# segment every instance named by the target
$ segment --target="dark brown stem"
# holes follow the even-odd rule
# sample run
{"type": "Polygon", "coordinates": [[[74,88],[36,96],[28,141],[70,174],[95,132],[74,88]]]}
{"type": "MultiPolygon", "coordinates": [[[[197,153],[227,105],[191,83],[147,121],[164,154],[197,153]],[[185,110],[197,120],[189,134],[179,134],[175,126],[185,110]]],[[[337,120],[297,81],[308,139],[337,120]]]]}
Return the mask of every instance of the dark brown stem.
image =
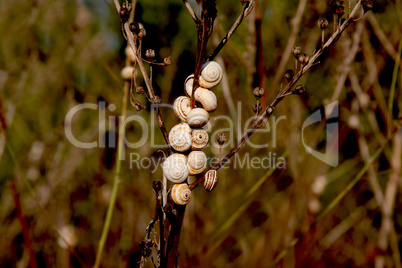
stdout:
{"type": "Polygon", "coordinates": [[[179,205],[175,205],[176,213],[175,221],[174,222],[170,222],[171,226],[171,230],[169,235],[166,254],[167,258],[167,267],[170,268],[176,268],[178,263],[178,249],[180,238],[181,230],[185,212],[186,206],[179,205]]]}
{"type": "Polygon", "coordinates": [[[217,12],[216,7],[216,0],[202,0],[202,7],[201,18],[197,24],[197,50],[195,67],[194,74],[193,90],[192,91],[191,102],[192,108],[195,108],[195,100],[194,96],[195,92],[199,85],[199,78],[201,71],[202,66],[205,62],[206,47],[210,36],[212,35],[214,21],[216,17],[217,12]]]}
{"type": "Polygon", "coordinates": [[[11,183],[11,187],[15,204],[18,219],[21,225],[22,231],[23,236],[25,245],[28,250],[29,254],[29,263],[31,268],[38,268],[37,263],[36,256],[32,248],[32,244],[29,232],[29,228],[25,218],[22,212],[22,210],[19,195],[16,189],[15,181],[13,180],[11,183]]]}

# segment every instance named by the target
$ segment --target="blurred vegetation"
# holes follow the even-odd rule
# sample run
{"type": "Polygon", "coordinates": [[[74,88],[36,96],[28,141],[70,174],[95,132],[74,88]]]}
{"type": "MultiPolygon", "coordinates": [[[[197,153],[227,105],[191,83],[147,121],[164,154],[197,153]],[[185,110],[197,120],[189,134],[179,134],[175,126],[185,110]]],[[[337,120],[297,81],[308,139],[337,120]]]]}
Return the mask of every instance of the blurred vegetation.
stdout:
{"type": "MultiPolygon", "coordinates": [[[[360,171],[368,160],[363,151],[368,149],[368,159],[385,141],[390,126],[387,122],[389,95],[399,43],[402,37],[401,0],[393,1],[375,1],[373,11],[361,21],[349,27],[339,41],[320,59],[320,63],[301,79],[307,90],[303,97],[290,97],[277,106],[275,117],[286,116],[285,120],[277,121],[276,146],[272,145],[273,132],[255,133],[250,141],[256,144],[269,143],[268,148],[254,148],[248,145],[239,151],[238,157],[263,158],[274,152],[278,157],[286,152],[286,169],[276,170],[234,167],[234,160],[219,171],[219,186],[211,194],[199,187],[193,193],[193,199],[187,208],[180,244],[179,264],[183,267],[266,267],[296,237],[303,233],[303,237],[278,265],[287,267],[312,265],[322,267],[332,266],[371,267],[378,256],[384,256],[386,267],[400,267],[402,206],[400,190],[396,195],[393,210],[393,229],[389,234],[390,243],[384,251],[378,244],[383,217],[369,178],[373,175],[384,193],[392,171],[391,160],[397,144],[391,140],[369,171],[332,211],[311,228],[312,221],[360,171]],[[339,137],[340,165],[333,168],[307,153],[301,141],[301,131],[304,120],[316,109],[329,103],[345,70],[349,70],[339,92],[339,137]],[[342,65],[350,52],[354,35],[359,40],[357,52],[349,66],[342,65]],[[358,24],[364,25],[361,34],[357,36],[358,24]],[[253,189],[258,180],[262,184],[253,189]]],[[[121,33],[121,26],[112,3],[92,0],[60,1],[43,0],[39,1],[0,1],[0,98],[7,125],[8,146],[14,153],[18,167],[8,153],[4,139],[0,139],[0,235],[0,267],[27,267],[29,258],[10,185],[15,182],[39,267],[81,267],[79,261],[58,237],[54,227],[73,244],[73,249],[86,265],[93,265],[111,190],[116,149],[104,146],[108,137],[116,134],[117,117],[122,107],[122,83],[120,71],[125,61],[125,43],[121,33]],[[114,117],[105,129],[99,128],[99,111],[85,109],[75,114],[71,127],[76,138],[83,142],[99,142],[101,148],[81,149],[70,143],[65,134],[65,117],[70,109],[81,103],[101,103],[116,105],[115,111],[105,110],[106,118],[114,117]],[[51,223],[30,195],[23,178],[27,179],[40,203],[55,222],[51,223]]],[[[264,68],[264,86],[266,93],[262,101],[265,106],[275,97],[283,80],[278,83],[274,78],[288,42],[298,1],[260,0],[255,13],[245,20],[216,60],[222,60],[242,132],[246,121],[253,115],[252,83],[255,72],[255,23],[260,17],[264,68]]],[[[171,55],[172,66],[154,68],[153,84],[163,103],[172,103],[176,97],[183,94],[183,81],[193,72],[196,48],[196,30],[192,20],[181,1],[139,0],[134,17],[146,27],[147,35],[143,43],[143,50],[154,48],[159,60],[171,55]]],[[[130,165],[130,154],[135,153],[158,161],[159,149],[146,142],[140,149],[126,148],[118,199],[102,263],[103,267],[134,267],[142,254],[137,244],[144,238],[146,226],[153,216],[155,200],[151,185],[153,180],[161,180],[161,167],[139,168],[130,165]]],[[[315,0],[307,2],[295,43],[310,55],[320,47],[320,31],[317,26],[318,19],[324,17],[331,21],[325,37],[331,35],[332,15],[325,0],[315,0]]],[[[215,31],[208,46],[210,53],[231,26],[241,10],[240,1],[218,1],[218,14],[215,31]]],[[[215,90],[220,105],[211,118],[210,134],[231,126],[228,122],[212,118],[223,115],[233,117],[220,84],[215,90]]],[[[325,148],[325,128],[314,126],[305,130],[305,139],[311,141],[312,147],[325,148]]],[[[155,134],[156,144],[163,144],[163,138],[150,110],[137,112],[131,106],[127,115],[137,115],[154,124],[149,127],[155,134]]],[[[402,80],[399,68],[392,114],[396,123],[402,114],[402,80]]],[[[127,140],[133,143],[141,139],[144,131],[138,123],[127,124],[127,140]]],[[[168,130],[179,122],[170,108],[161,110],[168,130]]],[[[219,148],[211,145],[205,151],[209,157],[219,157],[219,148]]],[[[235,141],[242,135],[235,130],[225,132],[229,140],[235,141]]],[[[286,68],[294,68],[293,56],[287,61],[286,68]]],[[[223,153],[229,152],[231,144],[222,149],[223,153]]],[[[402,185],[399,172],[398,191],[402,185]]]]}

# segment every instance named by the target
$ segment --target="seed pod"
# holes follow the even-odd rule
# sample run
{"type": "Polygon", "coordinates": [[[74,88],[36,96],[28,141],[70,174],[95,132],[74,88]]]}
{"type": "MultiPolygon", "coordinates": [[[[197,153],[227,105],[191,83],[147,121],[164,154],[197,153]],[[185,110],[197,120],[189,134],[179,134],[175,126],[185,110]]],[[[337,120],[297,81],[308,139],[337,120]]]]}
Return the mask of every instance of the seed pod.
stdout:
{"type": "Polygon", "coordinates": [[[302,95],[305,91],[304,86],[302,85],[297,85],[294,90],[293,93],[294,94],[298,95],[302,95]]]}
{"type": "Polygon", "coordinates": [[[130,22],[129,29],[130,31],[137,35],[140,31],[140,28],[138,23],[136,22],[132,22],[131,24],[130,22]]]}
{"type": "Polygon", "coordinates": [[[216,140],[221,147],[226,141],[226,135],[223,133],[219,133],[217,136],[216,140]]]}
{"type": "Polygon", "coordinates": [[[257,87],[255,89],[254,87],[253,93],[256,99],[258,100],[263,96],[265,92],[263,88],[257,87]]]}
{"type": "Polygon", "coordinates": [[[148,49],[147,51],[146,49],[146,52],[145,56],[151,61],[154,59],[155,55],[155,51],[152,49],[148,49]]]}
{"type": "Polygon", "coordinates": [[[307,64],[309,60],[309,56],[307,54],[303,53],[302,52],[299,56],[298,61],[299,59],[299,61],[302,65],[306,65],[307,64]]]}
{"type": "Polygon", "coordinates": [[[318,25],[321,30],[325,30],[328,26],[328,20],[326,19],[321,19],[318,21],[318,25]]]}
{"type": "Polygon", "coordinates": [[[286,70],[284,75],[285,79],[289,82],[293,79],[294,73],[294,71],[290,69],[289,69],[287,70],[286,70]]]}
{"type": "Polygon", "coordinates": [[[260,103],[258,103],[258,112],[257,111],[257,104],[256,102],[253,106],[253,112],[255,113],[260,113],[260,112],[262,109],[262,104],[260,103]]]}
{"type": "Polygon", "coordinates": [[[136,93],[139,94],[144,94],[145,92],[144,88],[140,86],[141,87],[137,87],[136,89],[136,93]]]}
{"type": "Polygon", "coordinates": [[[299,56],[301,52],[301,47],[294,47],[293,50],[293,54],[296,59],[298,59],[299,56]]]}
{"type": "Polygon", "coordinates": [[[373,8],[373,2],[370,0],[362,0],[362,3],[363,9],[365,13],[369,11],[373,8]]]}

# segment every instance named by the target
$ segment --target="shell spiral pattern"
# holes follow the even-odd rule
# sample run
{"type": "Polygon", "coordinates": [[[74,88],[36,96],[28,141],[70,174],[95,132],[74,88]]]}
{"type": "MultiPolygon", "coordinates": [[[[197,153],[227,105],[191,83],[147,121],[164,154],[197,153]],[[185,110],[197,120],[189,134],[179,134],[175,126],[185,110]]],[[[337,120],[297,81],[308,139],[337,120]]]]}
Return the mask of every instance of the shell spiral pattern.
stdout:
{"type": "Polygon", "coordinates": [[[189,187],[186,183],[182,183],[180,184],[176,184],[172,187],[171,196],[174,202],[179,205],[184,205],[190,202],[191,196],[191,191],[189,187]]]}
{"type": "Polygon", "coordinates": [[[180,123],[173,127],[169,133],[169,141],[171,145],[176,151],[183,152],[191,148],[192,142],[191,129],[187,123],[180,123]]]}
{"type": "Polygon", "coordinates": [[[183,96],[179,96],[174,102],[173,106],[174,112],[179,119],[185,122],[187,122],[187,115],[188,113],[191,109],[191,99],[187,97],[183,96]]]}
{"type": "Polygon", "coordinates": [[[195,175],[200,173],[204,171],[206,167],[207,163],[207,158],[204,152],[200,151],[193,151],[188,155],[188,159],[187,163],[190,175],[195,175]]]}
{"type": "Polygon", "coordinates": [[[209,192],[211,191],[216,187],[218,179],[217,172],[216,170],[209,170],[205,175],[204,186],[205,190],[209,191],[209,192]]]}
{"type": "Polygon", "coordinates": [[[188,113],[187,117],[187,121],[190,126],[197,127],[201,127],[208,123],[209,119],[209,114],[205,109],[199,108],[194,108],[188,113]]]}
{"type": "Polygon", "coordinates": [[[189,174],[187,164],[187,158],[185,155],[179,154],[176,153],[169,156],[164,162],[162,166],[163,171],[163,175],[170,181],[174,183],[179,183],[184,182],[187,178],[189,174]]]}
{"type": "Polygon", "coordinates": [[[204,64],[202,68],[200,79],[200,86],[209,89],[214,87],[219,84],[222,79],[223,76],[223,72],[221,67],[218,63],[213,61],[209,61],[204,64]]]}
{"type": "Polygon", "coordinates": [[[192,134],[192,149],[195,150],[199,150],[205,147],[208,143],[209,137],[207,131],[206,131],[203,129],[193,129],[192,134]]]}

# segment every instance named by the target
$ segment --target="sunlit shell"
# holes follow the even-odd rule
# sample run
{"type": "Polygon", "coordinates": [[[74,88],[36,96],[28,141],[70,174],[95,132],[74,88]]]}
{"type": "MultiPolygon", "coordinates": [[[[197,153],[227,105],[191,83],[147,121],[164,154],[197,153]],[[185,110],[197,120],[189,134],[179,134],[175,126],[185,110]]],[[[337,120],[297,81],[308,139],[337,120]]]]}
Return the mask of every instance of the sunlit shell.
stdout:
{"type": "Polygon", "coordinates": [[[192,92],[194,79],[194,74],[192,74],[186,78],[185,83],[185,92],[189,98],[190,97],[192,96],[192,92]]]}
{"type": "Polygon", "coordinates": [[[190,126],[195,127],[201,127],[208,123],[209,119],[209,114],[205,109],[199,108],[193,108],[187,115],[187,121],[190,126]]]}
{"type": "Polygon", "coordinates": [[[218,179],[217,172],[216,170],[209,170],[205,175],[204,186],[205,190],[209,191],[209,192],[211,191],[216,187],[218,179]]]}
{"type": "Polygon", "coordinates": [[[191,148],[192,142],[191,130],[190,126],[186,123],[181,123],[174,126],[169,133],[169,141],[171,145],[176,151],[183,152],[191,148]]]}
{"type": "Polygon", "coordinates": [[[192,134],[192,150],[199,150],[205,147],[208,143],[209,137],[207,131],[206,131],[203,129],[193,129],[192,134]]]}
{"type": "Polygon", "coordinates": [[[215,111],[217,107],[217,99],[215,94],[211,91],[207,89],[200,87],[202,88],[198,88],[195,93],[195,100],[200,103],[201,103],[202,106],[206,111],[211,112],[215,111]]]}
{"type": "Polygon", "coordinates": [[[207,165],[207,158],[204,152],[200,151],[192,151],[188,156],[187,167],[188,165],[189,174],[191,175],[195,175],[200,173],[204,171],[207,165]]]}
{"type": "Polygon", "coordinates": [[[136,60],[136,55],[135,55],[133,50],[130,46],[126,46],[125,50],[125,54],[130,61],[130,62],[134,63],[136,60]]]}
{"type": "Polygon", "coordinates": [[[189,97],[181,96],[174,101],[174,102],[173,106],[174,112],[179,119],[185,122],[187,122],[187,115],[188,113],[191,109],[191,100],[189,97]]]}
{"type": "Polygon", "coordinates": [[[191,196],[191,191],[187,183],[180,183],[182,184],[177,184],[173,185],[171,192],[171,196],[174,202],[179,205],[185,205],[190,202],[191,196]]]}
{"type": "Polygon", "coordinates": [[[133,75],[134,67],[132,66],[128,66],[124,67],[121,71],[121,77],[125,80],[131,80],[133,75]]]}
{"type": "Polygon", "coordinates": [[[170,181],[174,183],[180,183],[184,182],[187,178],[189,174],[188,168],[187,165],[187,158],[185,155],[176,153],[171,155],[166,159],[162,165],[163,173],[164,176],[170,181]]]}
{"type": "Polygon", "coordinates": [[[218,63],[213,61],[210,61],[205,63],[202,67],[201,75],[199,81],[201,87],[207,88],[209,89],[214,87],[219,84],[222,79],[223,75],[223,72],[221,67],[218,63]]]}

